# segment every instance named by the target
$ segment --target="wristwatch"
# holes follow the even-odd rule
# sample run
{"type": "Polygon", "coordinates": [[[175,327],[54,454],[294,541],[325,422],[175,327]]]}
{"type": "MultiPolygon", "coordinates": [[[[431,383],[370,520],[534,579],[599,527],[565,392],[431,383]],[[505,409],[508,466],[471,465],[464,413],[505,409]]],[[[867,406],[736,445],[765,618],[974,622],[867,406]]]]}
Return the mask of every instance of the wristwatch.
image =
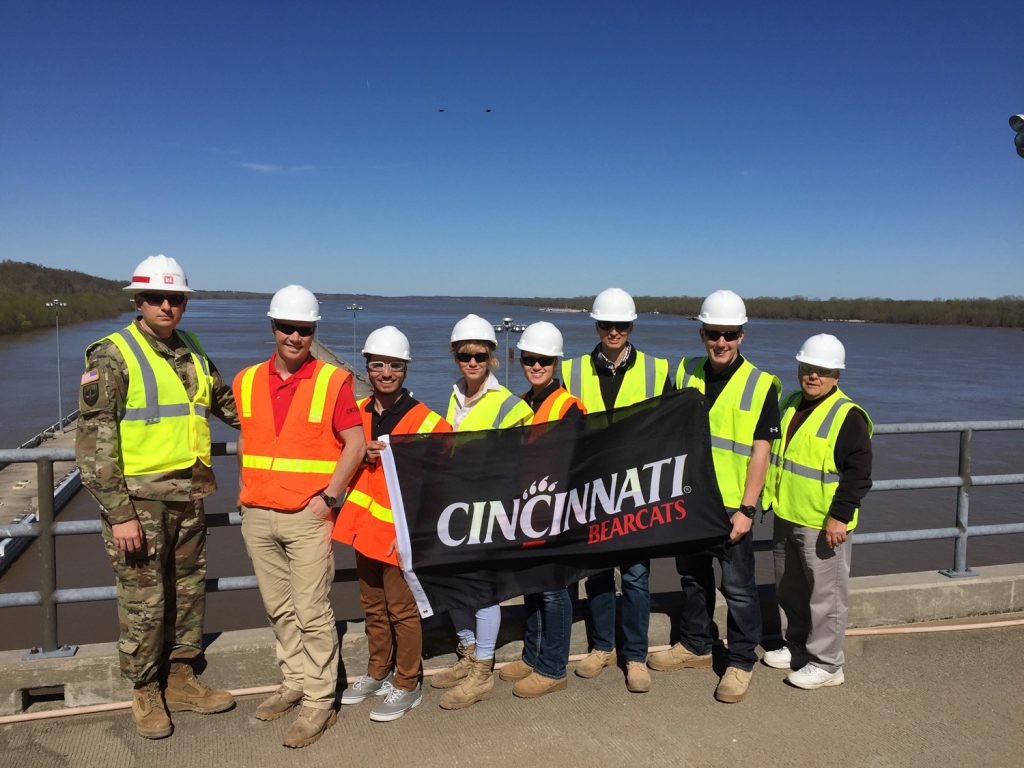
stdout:
{"type": "Polygon", "coordinates": [[[740,505],[738,510],[752,520],[754,519],[757,510],[755,506],[749,505],[740,505]]]}
{"type": "Polygon", "coordinates": [[[324,501],[328,508],[333,509],[337,506],[338,501],[337,497],[331,496],[327,494],[323,490],[316,495],[324,501]]]}

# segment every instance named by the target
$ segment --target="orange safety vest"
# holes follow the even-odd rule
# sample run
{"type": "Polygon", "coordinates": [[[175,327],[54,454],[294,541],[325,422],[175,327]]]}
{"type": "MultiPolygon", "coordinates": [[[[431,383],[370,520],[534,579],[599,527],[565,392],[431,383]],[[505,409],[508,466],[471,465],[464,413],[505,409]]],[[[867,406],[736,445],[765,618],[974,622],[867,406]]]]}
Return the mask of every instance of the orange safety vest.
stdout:
{"type": "Polygon", "coordinates": [[[243,453],[240,460],[242,485],[240,500],[242,504],[286,511],[303,510],[311,498],[327,486],[339,460],[342,445],[333,428],[333,419],[339,391],[352,374],[317,359],[311,378],[300,380],[280,433],[276,435],[270,392],[271,363],[266,362],[244,369],[234,378],[233,387],[243,438],[243,453]]]}
{"type": "Polygon", "coordinates": [[[534,414],[531,424],[537,424],[561,420],[574,404],[578,407],[582,414],[586,414],[586,409],[581,401],[572,396],[564,387],[560,387],[549,395],[534,414]]]}
{"type": "MultiPolygon", "coordinates": [[[[336,520],[332,535],[335,540],[349,545],[365,556],[383,562],[398,566],[397,551],[390,551],[396,536],[390,499],[382,466],[380,461],[371,464],[363,464],[353,479],[350,490],[336,520]]],[[[393,434],[418,434],[452,432],[450,424],[422,403],[418,403],[402,417],[393,430],[393,434]]],[[[365,398],[359,402],[366,440],[371,441],[372,414],[365,409],[370,398],[365,398]]]]}

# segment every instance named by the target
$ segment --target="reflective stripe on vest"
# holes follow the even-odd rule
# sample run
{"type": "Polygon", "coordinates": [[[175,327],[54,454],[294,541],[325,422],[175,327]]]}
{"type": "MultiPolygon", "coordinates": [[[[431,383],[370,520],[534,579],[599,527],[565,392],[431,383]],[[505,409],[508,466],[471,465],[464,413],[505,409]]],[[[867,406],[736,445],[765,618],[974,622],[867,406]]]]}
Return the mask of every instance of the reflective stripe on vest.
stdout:
{"type": "MultiPolygon", "coordinates": [[[[139,365],[145,402],[146,406],[125,408],[121,418],[127,421],[145,421],[149,423],[156,423],[162,418],[187,416],[194,410],[191,403],[163,404],[159,403],[156,375],[152,362],[141,345],[151,346],[144,339],[140,342],[134,335],[140,331],[132,331],[134,324],[128,328],[120,330],[116,334],[130,349],[139,365]]],[[[179,336],[190,349],[199,380],[198,371],[202,370],[204,376],[209,376],[207,360],[195,341],[187,333],[179,332],[179,336]]],[[[196,402],[194,406],[195,414],[204,418],[208,418],[208,409],[206,405],[196,402]]],[[[196,391],[202,390],[201,385],[196,391]]]]}
{"type": "Polygon", "coordinates": [[[392,510],[388,507],[379,503],[366,493],[360,490],[352,489],[346,498],[346,504],[350,502],[354,505],[362,508],[366,510],[374,517],[382,521],[393,525],[394,521],[392,510]]]}
{"type": "MultiPolygon", "coordinates": [[[[459,425],[459,432],[506,428],[528,424],[533,416],[533,411],[523,400],[503,387],[487,390],[481,399],[475,403],[459,425]]],[[[450,423],[453,419],[457,401],[454,391],[450,398],[447,418],[450,423]]]]}
{"type": "Polygon", "coordinates": [[[175,331],[176,335],[188,348],[196,375],[197,387],[195,396],[190,398],[171,360],[157,352],[134,323],[106,337],[120,351],[128,370],[128,388],[124,409],[118,421],[122,470],[126,476],[138,476],[161,473],[191,467],[197,460],[210,467],[210,430],[208,420],[209,407],[212,399],[212,384],[209,362],[199,343],[192,335],[182,331],[175,331]]]}
{"type": "Polygon", "coordinates": [[[560,420],[575,403],[582,413],[587,413],[581,402],[574,397],[564,388],[560,387],[550,394],[541,405],[532,418],[531,424],[537,424],[560,420]]]}
{"type": "MultiPolygon", "coordinates": [[[[614,408],[621,408],[661,395],[668,373],[668,360],[652,357],[635,350],[636,359],[634,363],[623,375],[623,381],[616,397],[614,408]]],[[[602,412],[606,410],[600,386],[600,382],[590,355],[585,355],[579,358],[563,360],[561,367],[562,379],[570,393],[584,404],[588,413],[602,412]]]]}
{"type": "MultiPolygon", "coordinates": [[[[766,492],[770,493],[776,516],[799,525],[812,528],[822,528],[841,477],[835,464],[834,453],[838,434],[849,412],[854,409],[861,411],[867,422],[870,435],[873,431],[873,425],[866,412],[847,397],[838,389],[810,412],[787,443],[786,436],[801,398],[801,392],[796,392],[787,397],[782,406],[781,437],[773,442],[766,492]]],[[[859,510],[855,510],[847,530],[853,530],[857,524],[859,510]]]]}
{"type": "MultiPolygon", "coordinates": [[[[737,509],[741,503],[746,485],[746,475],[753,449],[754,435],[768,392],[773,385],[779,392],[781,384],[777,377],[761,371],[745,359],[727,382],[709,412],[712,453],[718,483],[726,508],[737,509]]],[[[683,358],[677,369],[676,381],[679,388],[691,387],[706,395],[705,377],[707,357],[683,358]]]]}

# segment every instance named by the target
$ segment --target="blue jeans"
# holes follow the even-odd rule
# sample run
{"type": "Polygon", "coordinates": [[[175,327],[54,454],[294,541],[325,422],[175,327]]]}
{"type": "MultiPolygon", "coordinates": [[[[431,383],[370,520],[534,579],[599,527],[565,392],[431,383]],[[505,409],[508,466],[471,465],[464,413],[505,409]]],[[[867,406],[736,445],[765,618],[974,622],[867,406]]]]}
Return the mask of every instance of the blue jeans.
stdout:
{"type": "Polygon", "coordinates": [[[523,596],[527,614],[522,660],[543,677],[557,679],[565,677],[569,652],[572,616],[572,607],[567,588],[523,596]]]}
{"type": "MultiPolygon", "coordinates": [[[[650,563],[648,559],[631,563],[623,563],[620,567],[622,587],[621,623],[623,636],[623,655],[627,661],[644,662],[647,657],[649,638],[650,601],[649,586],[650,563]]],[[[592,575],[587,579],[586,588],[592,624],[593,650],[610,651],[615,648],[616,595],[613,569],[592,575]]]]}
{"type": "Polygon", "coordinates": [[[722,578],[721,589],[728,606],[727,636],[728,642],[727,656],[728,664],[750,672],[757,660],[755,649],[762,639],[762,621],[754,568],[753,534],[749,532],[733,546],[724,541],[711,546],[700,552],[677,556],[676,567],[680,577],[682,600],[679,628],[681,642],[691,652],[702,656],[712,651],[712,625],[715,601],[713,559],[717,558],[721,564],[722,578]]]}

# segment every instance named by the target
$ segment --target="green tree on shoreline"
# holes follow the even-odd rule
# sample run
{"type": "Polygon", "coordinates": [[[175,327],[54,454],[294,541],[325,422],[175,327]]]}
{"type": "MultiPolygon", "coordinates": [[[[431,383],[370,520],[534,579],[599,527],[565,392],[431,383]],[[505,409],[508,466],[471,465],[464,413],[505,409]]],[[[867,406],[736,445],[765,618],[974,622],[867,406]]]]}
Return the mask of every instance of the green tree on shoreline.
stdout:
{"type": "MultiPolygon", "coordinates": [[[[823,320],[991,327],[1024,328],[1024,297],[916,300],[898,300],[866,297],[818,299],[795,297],[757,297],[746,299],[748,313],[753,317],[771,319],[823,320]]],[[[61,310],[61,324],[118,316],[131,309],[122,281],[106,279],[71,270],[50,268],[30,263],[0,260],[0,336],[54,326],[53,310],[44,305],[56,297],[69,305],[61,310]]],[[[637,310],[642,313],[655,312],[693,317],[698,314],[703,297],[658,297],[636,296],[637,310]]],[[[487,298],[483,300],[526,306],[589,310],[593,300],[592,295],[570,298],[487,298]]],[[[270,293],[223,291],[203,291],[194,296],[194,300],[268,298],[270,293]]],[[[336,294],[321,294],[321,298],[340,297],[336,294]]]]}
{"type": "Polygon", "coordinates": [[[129,309],[128,298],[122,289],[123,283],[96,277],[72,270],[55,269],[29,263],[5,260],[0,262],[0,334],[12,334],[54,326],[54,311],[44,305],[56,297],[68,305],[61,309],[61,324],[70,324],[95,319],[118,316],[129,309]]]}

